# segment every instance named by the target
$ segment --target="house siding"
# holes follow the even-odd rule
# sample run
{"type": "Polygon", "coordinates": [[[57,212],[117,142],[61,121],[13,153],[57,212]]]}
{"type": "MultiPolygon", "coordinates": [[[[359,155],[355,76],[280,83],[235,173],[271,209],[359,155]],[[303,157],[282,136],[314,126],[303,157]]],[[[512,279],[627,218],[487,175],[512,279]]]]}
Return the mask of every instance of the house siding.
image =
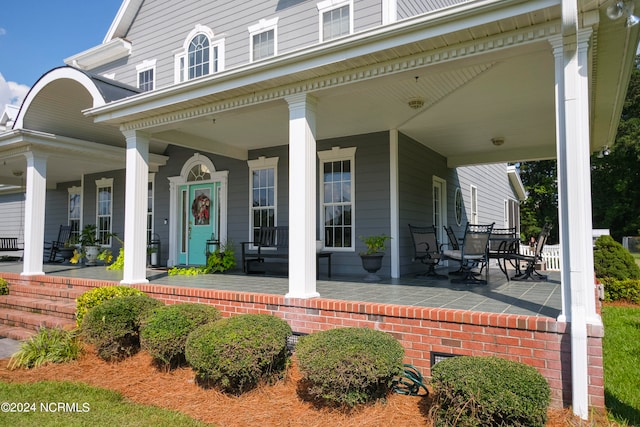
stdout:
{"type": "Polygon", "coordinates": [[[459,4],[468,2],[471,0],[398,0],[397,5],[397,13],[400,20],[412,17],[418,15],[449,7],[459,4]]]}
{"type": "MultiPolygon", "coordinates": [[[[355,225],[353,237],[355,244],[355,250],[346,252],[340,251],[336,252],[332,258],[332,270],[338,274],[353,274],[359,272],[366,274],[362,267],[359,253],[365,249],[364,244],[360,241],[359,236],[377,235],[382,234],[390,235],[390,226],[389,217],[390,213],[389,154],[389,132],[373,133],[319,141],[317,145],[317,150],[328,150],[337,146],[343,148],[356,147],[355,160],[355,179],[354,183],[355,197],[355,225]]],[[[390,276],[391,257],[387,255],[383,260],[383,265],[378,274],[390,276]]]]}
{"type": "MultiPolygon", "coordinates": [[[[414,250],[407,224],[422,226],[428,226],[433,224],[433,177],[436,176],[447,181],[447,201],[452,198],[451,188],[455,188],[455,184],[449,181],[450,171],[447,167],[445,158],[421,144],[400,133],[399,138],[399,234],[400,274],[414,273],[424,269],[420,264],[413,262],[414,250]]],[[[448,218],[443,218],[444,225],[448,223],[448,218]]],[[[447,206],[447,213],[451,211],[447,206]]]]}
{"type": "Polygon", "coordinates": [[[13,194],[9,194],[0,198],[0,212],[3,212],[0,216],[0,237],[17,237],[19,245],[24,243],[24,235],[25,193],[15,193],[13,194]]]}
{"type": "MultiPolygon", "coordinates": [[[[225,69],[231,69],[250,63],[250,36],[248,28],[263,19],[278,18],[277,31],[277,49],[278,55],[308,47],[319,43],[319,13],[316,1],[291,1],[287,2],[270,0],[257,2],[218,1],[213,8],[210,3],[197,1],[164,2],[156,1],[144,1],[135,20],[124,37],[134,45],[130,57],[91,70],[99,74],[113,74],[116,80],[137,87],[137,75],[136,66],[147,60],[156,60],[155,83],[156,89],[173,85],[175,81],[175,52],[182,48],[189,33],[199,24],[209,27],[216,37],[225,37],[225,69]],[[180,16],[180,19],[168,20],[166,16],[180,16]]],[[[354,2],[354,33],[380,25],[382,21],[381,0],[362,0],[354,2]]]]}

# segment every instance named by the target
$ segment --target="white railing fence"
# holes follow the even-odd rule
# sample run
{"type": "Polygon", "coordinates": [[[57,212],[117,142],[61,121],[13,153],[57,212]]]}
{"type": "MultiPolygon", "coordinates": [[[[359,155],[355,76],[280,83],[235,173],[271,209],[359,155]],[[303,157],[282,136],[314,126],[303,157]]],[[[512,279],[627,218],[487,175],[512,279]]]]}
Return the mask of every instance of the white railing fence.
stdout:
{"type": "MultiPolygon", "coordinates": [[[[560,254],[560,245],[545,245],[542,252],[542,257],[545,262],[547,270],[554,270],[559,271],[561,267],[560,254]]],[[[520,244],[520,253],[529,256],[533,256],[534,252],[534,249],[527,245],[520,244]]]]}

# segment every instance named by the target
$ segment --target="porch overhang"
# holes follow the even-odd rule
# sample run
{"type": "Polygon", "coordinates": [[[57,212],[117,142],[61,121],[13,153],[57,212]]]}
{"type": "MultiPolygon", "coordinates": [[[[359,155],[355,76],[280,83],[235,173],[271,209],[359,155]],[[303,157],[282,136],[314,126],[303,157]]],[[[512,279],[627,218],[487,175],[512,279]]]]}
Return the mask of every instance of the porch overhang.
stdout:
{"type": "MultiPolygon", "coordinates": [[[[85,110],[85,114],[99,123],[108,123],[151,133],[152,139],[199,149],[210,147],[214,152],[245,160],[249,150],[288,143],[286,95],[308,92],[318,100],[318,139],[396,129],[446,157],[450,167],[475,164],[556,158],[554,57],[549,39],[561,33],[560,1],[540,1],[490,1],[468,2],[430,14],[365,31],[334,41],[222,72],[85,110]],[[406,102],[416,95],[425,100],[423,108],[412,110],[406,102]],[[499,147],[492,144],[491,139],[500,136],[507,142],[499,147]]],[[[631,66],[638,38],[638,28],[627,29],[619,22],[609,20],[604,13],[605,2],[580,2],[580,24],[594,30],[590,45],[591,151],[614,139],[631,66]]]]}

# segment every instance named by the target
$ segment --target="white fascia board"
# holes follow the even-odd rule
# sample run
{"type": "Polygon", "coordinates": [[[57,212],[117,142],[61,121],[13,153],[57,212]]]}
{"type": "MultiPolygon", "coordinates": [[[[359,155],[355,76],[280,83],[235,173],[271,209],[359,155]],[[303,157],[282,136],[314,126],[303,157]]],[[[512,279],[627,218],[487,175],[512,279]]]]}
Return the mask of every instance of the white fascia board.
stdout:
{"type": "Polygon", "coordinates": [[[511,184],[520,201],[523,201],[527,199],[526,191],[521,179],[519,172],[515,165],[508,165],[507,168],[508,177],[511,184]]]}
{"type": "Polygon", "coordinates": [[[131,54],[132,46],[130,42],[121,38],[117,38],[110,41],[80,53],[65,59],[64,63],[70,66],[84,70],[89,70],[125,57],[131,54]]]}
{"type": "Polygon", "coordinates": [[[140,7],[144,0],[124,0],[119,9],[102,43],[106,43],[116,38],[120,38],[125,37],[127,32],[134,20],[140,7]]]}
{"type": "Polygon", "coordinates": [[[199,97],[222,92],[311,69],[396,47],[507,18],[524,14],[551,7],[560,5],[560,0],[477,0],[450,7],[416,17],[381,26],[332,41],[322,43],[255,63],[251,63],[229,70],[130,97],[101,106],[82,111],[88,116],[94,116],[96,122],[111,122],[118,123],[130,115],[191,100],[199,97]]]}

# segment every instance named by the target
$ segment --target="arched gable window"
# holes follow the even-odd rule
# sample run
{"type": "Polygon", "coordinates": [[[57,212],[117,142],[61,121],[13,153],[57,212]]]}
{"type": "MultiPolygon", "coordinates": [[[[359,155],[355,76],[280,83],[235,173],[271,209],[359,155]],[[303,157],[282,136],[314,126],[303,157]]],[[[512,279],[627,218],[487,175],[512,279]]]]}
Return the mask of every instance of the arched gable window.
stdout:
{"type": "Polygon", "coordinates": [[[203,34],[199,34],[191,40],[188,52],[188,78],[191,79],[209,74],[210,52],[210,46],[209,39],[203,34]]]}
{"type": "Polygon", "coordinates": [[[182,49],[175,53],[175,79],[176,83],[196,78],[224,70],[224,35],[215,35],[211,29],[202,25],[196,25],[194,29],[187,35],[182,49]]]}

